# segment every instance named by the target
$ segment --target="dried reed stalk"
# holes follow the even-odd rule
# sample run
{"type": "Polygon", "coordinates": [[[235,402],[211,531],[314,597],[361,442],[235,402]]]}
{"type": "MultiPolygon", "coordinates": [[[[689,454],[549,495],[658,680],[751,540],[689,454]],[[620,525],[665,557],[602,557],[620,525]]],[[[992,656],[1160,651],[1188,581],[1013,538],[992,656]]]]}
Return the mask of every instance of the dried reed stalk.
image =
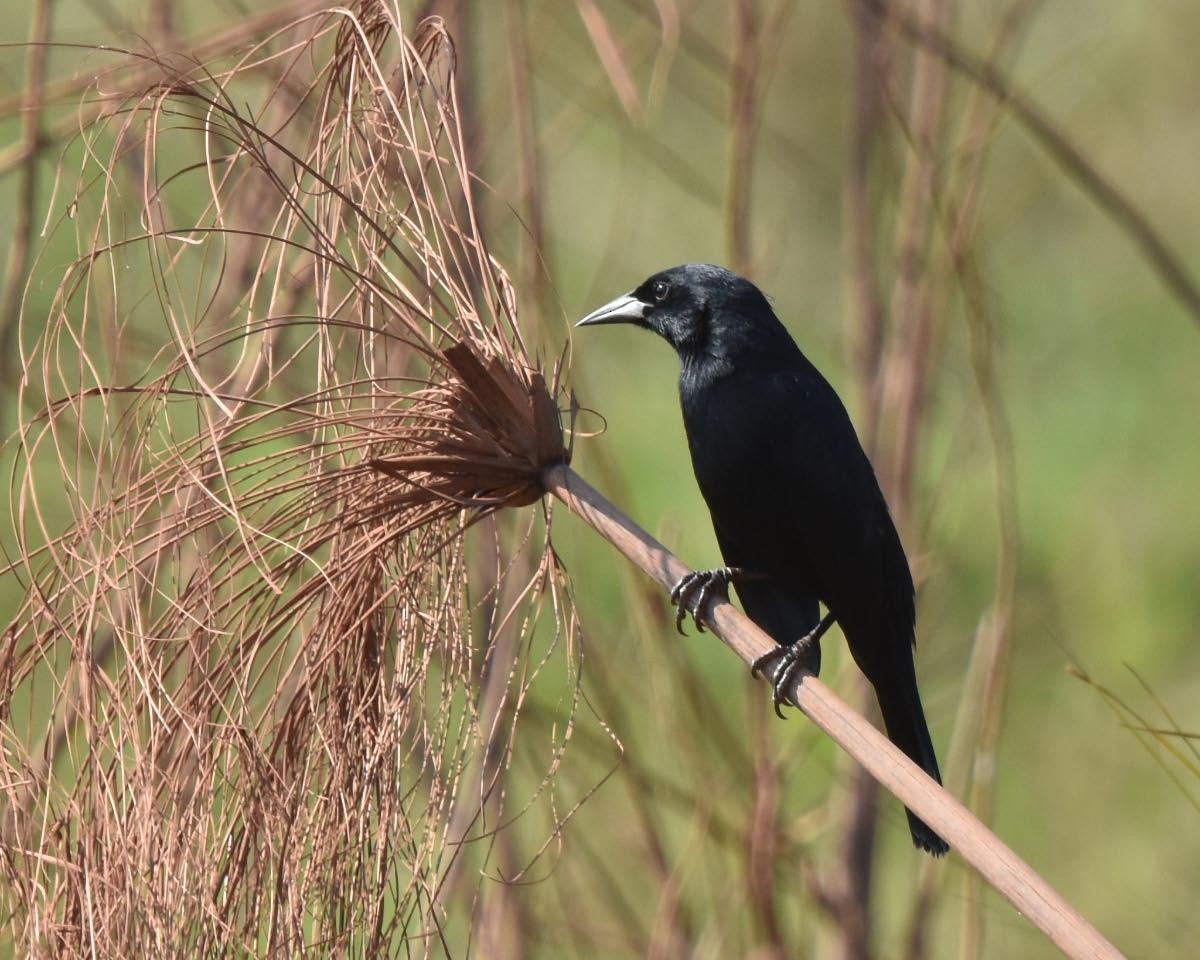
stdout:
{"type": "MultiPolygon", "coordinates": [[[[51,258],[35,266],[21,319],[21,424],[13,442],[13,521],[19,552],[5,573],[28,587],[0,651],[0,905],[17,952],[71,956],[444,953],[457,932],[439,893],[463,849],[545,795],[572,728],[575,692],[546,747],[545,774],[520,793],[499,787],[523,701],[576,629],[570,599],[537,513],[491,525],[496,572],[484,585],[467,568],[464,530],[501,507],[538,501],[542,467],[566,459],[555,382],[548,388],[515,327],[513,289],[479,232],[460,127],[450,39],[437,19],[403,32],[397,5],[368,0],[294,21],[205,64],[136,55],[97,81],[81,111],[80,133],[59,171],[57,239],[75,239],[79,257],[63,272],[51,258]],[[41,287],[58,288],[49,307],[37,307],[41,287]],[[475,757],[487,755],[486,777],[471,777],[475,757]],[[480,700],[480,676],[498,678],[480,700]]],[[[549,802],[552,840],[567,814],[549,802]]],[[[563,701],[562,670],[548,696],[563,701]]]]}

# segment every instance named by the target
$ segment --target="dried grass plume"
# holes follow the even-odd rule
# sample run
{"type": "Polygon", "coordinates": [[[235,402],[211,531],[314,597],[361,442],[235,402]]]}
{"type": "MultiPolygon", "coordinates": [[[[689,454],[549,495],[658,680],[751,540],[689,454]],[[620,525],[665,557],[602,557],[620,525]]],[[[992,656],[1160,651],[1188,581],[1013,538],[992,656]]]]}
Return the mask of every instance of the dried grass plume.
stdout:
{"type": "MultiPolygon", "coordinates": [[[[73,263],[50,253],[33,270],[21,321],[20,428],[9,444],[16,554],[5,573],[23,584],[25,600],[4,633],[0,664],[0,904],[16,952],[62,956],[172,956],[354,954],[443,952],[446,884],[464,847],[554,792],[553,775],[569,736],[578,691],[556,679],[547,695],[565,702],[541,772],[522,794],[504,781],[522,703],[558,656],[575,677],[574,613],[539,510],[481,522],[502,507],[536,502],[541,467],[565,459],[557,369],[546,382],[517,329],[513,290],[478,229],[453,77],[454,46],[436,18],[403,30],[396,5],[367,1],[311,15],[240,50],[199,63],[129,53],[98,78],[82,107],[79,133],[59,164],[51,251],[75,244],[73,263]],[[46,312],[39,290],[56,290],[46,312]]],[[[549,800],[547,843],[570,808],[549,800]]]]}

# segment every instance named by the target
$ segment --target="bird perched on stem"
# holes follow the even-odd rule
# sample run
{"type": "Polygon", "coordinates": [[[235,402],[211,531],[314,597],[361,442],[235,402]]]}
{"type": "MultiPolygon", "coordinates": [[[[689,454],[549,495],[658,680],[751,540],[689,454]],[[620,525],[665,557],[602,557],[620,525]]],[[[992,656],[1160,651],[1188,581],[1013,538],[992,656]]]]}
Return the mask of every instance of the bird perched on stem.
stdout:
{"type": "MultiPolygon", "coordinates": [[[[654,331],[672,345],[681,360],[680,399],[696,479],[709,508],[725,567],[688,574],[673,589],[679,631],[690,608],[700,629],[708,601],[733,583],[747,615],[780,645],[754,665],[754,673],[774,665],[773,680],[776,713],[800,672],[819,673],[821,636],[838,622],[857,665],[874,686],[889,739],[940,784],[938,765],[918,693],[913,656],[915,616],[914,587],[906,556],[873,470],[837,393],[797,346],[757,286],[718,265],[688,264],[665,270],[585,317],[577,326],[626,323],[654,331]]],[[[914,845],[939,856],[949,845],[911,811],[907,811],[914,845]]]]}

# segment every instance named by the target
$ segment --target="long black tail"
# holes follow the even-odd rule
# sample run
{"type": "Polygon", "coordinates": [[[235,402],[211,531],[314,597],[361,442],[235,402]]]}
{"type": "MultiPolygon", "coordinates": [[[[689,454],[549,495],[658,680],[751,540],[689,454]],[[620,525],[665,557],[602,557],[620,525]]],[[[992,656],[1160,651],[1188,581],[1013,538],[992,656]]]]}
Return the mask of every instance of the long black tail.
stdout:
{"type": "MultiPolygon", "coordinates": [[[[938,764],[915,682],[915,672],[910,663],[907,670],[901,669],[895,674],[881,678],[875,687],[885,727],[890,740],[940,785],[941,780],[938,764]]],[[[906,809],[914,845],[936,856],[944,855],[949,849],[949,844],[911,811],[906,809]]]]}

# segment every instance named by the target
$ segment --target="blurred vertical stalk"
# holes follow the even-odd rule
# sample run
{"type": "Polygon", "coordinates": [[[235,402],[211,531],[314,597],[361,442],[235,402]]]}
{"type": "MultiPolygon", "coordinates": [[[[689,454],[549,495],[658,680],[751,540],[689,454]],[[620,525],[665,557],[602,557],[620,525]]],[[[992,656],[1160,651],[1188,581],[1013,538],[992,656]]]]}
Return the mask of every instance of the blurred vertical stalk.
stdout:
{"type": "Polygon", "coordinates": [[[792,954],[785,942],[780,921],[778,885],[775,881],[775,870],[783,828],[780,815],[780,779],[778,766],[766,728],[770,715],[763,707],[762,698],[756,696],[749,698],[754,730],[754,802],[747,825],[746,848],[747,891],[758,936],[761,942],[755,945],[755,956],[767,960],[783,960],[792,954]]]}
{"type": "MultiPolygon", "coordinates": [[[[478,918],[475,925],[477,933],[478,955],[482,957],[519,957],[530,956],[532,952],[529,932],[532,925],[524,899],[519,894],[519,889],[505,882],[497,882],[488,885],[478,909],[478,918]]],[[[513,876],[519,868],[512,832],[505,830],[497,833],[495,843],[498,855],[498,870],[502,877],[513,876]]]]}
{"type": "MultiPolygon", "coordinates": [[[[473,158],[476,164],[482,164],[485,154],[485,131],[479,100],[480,89],[477,80],[476,58],[473,54],[474,33],[469,0],[428,0],[419,17],[414,17],[415,22],[426,15],[434,14],[442,17],[455,44],[455,71],[458,111],[464,154],[473,158]]],[[[456,214],[461,222],[470,222],[468,186],[464,185],[463,196],[456,198],[456,214]]],[[[487,206],[482,204],[474,204],[474,214],[485,234],[487,226],[487,206]]],[[[484,174],[481,166],[477,172],[484,174]]]]}
{"type": "Polygon", "coordinates": [[[753,277],[755,273],[751,215],[757,141],[764,98],[787,19],[793,11],[794,4],[783,0],[766,9],[756,0],[738,0],[732,6],[733,53],[729,66],[729,87],[730,93],[728,127],[729,134],[727,176],[725,190],[726,257],[734,272],[753,277]]]}
{"type": "MultiPolygon", "coordinates": [[[[954,155],[953,175],[946,189],[947,240],[933,268],[940,280],[927,286],[925,294],[930,316],[944,316],[955,283],[963,289],[972,364],[993,450],[998,536],[994,598],[976,633],[945,766],[946,783],[953,794],[963,797],[970,789],[969,804],[984,823],[990,823],[996,752],[1003,710],[1019,554],[1015,454],[1001,390],[996,376],[994,326],[974,263],[973,249],[984,170],[993,132],[1005,110],[975,85],[966,100],[954,155]]],[[[986,59],[990,69],[998,69],[1002,61],[1013,54],[1041,0],[1013,0],[1000,21],[986,59]]],[[[907,955],[912,960],[923,956],[934,896],[943,872],[936,864],[923,864],[908,940],[907,955]]],[[[963,957],[977,957],[982,945],[982,892],[974,875],[964,877],[964,922],[961,949],[963,957]]]]}
{"type": "MultiPolygon", "coordinates": [[[[854,33],[855,85],[850,127],[849,161],[843,184],[843,210],[851,311],[851,348],[861,415],[860,427],[866,448],[874,457],[880,418],[880,374],[884,329],[883,307],[878,286],[875,228],[869,192],[871,159],[878,132],[882,64],[887,52],[879,22],[856,0],[849,0],[848,9],[854,33]]],[[[834,954],[847,960],[861,960],[870,956],[870,899],[878,789],[874,781],[857,764],[850,769],[852,802],[843,830],[836,874],[822,885],[829,904],[828,914],[837,922],[838,934],[834,954]]],[[[856,673],[851,695],[868,714],[874,708],[872,690],[856,673]]]]}
{"type": "MultiPolygon", "coordinates": [[[[907,121],[910,140],[899,199],[895,243],[896,276],[890,302],[888,340],[882,372],[879,420],[883,427],[879,463],[884,487],[901,532],[912,538],[912,484],[927,393],[926,389],[938,320],[922,295],[929,282],[929,249],[936,222],[935,187],[939,172],[939,156],[946,77],[945,63],[940,58],[922,49],[914,52],[913,75],[907,121]]],[[[950,0],[919,0],[918,16],[942,30],[949,21],[952,7],[950,0]]]]}
{"type": "Polygon", "coordinates": [[[51,0],[34,0],[29,37],[26,49],[24,89],[20,111],[21,158],[15,210],[10,227],[11,244],[4,277],[2,299],[0,303],[0,382],[10,383],[15,373],[14,364],[17,354],[13,342],[18,329],[18,318],[30,263],[39,181],[39,166],[43,144],[43,115],[51,23],[51,0]]]}
{"type": "Polygon", "coordinates": [[[733,33],[733,55],[730,67],[729,159],[726,189],[726,245],[729,262],[735,272],[745,275],[752,273],[750,214],[754,166],[753,159],[758,100],[757,93],[757,77],[761,59],[760,43],[761,13],[757,0],[738,0],[732,5],[733,33]]]}
{"type": "MultiPolygon", "coordinates": [[[[537,575],[531,556],[518,551],[510,569],[504,569],[501,526],[494,515],[481,522],[478,537],[468,543],[468,562],[481,599],[480,618],[482,622],[479,673],[475,706],[475,725],[483,737],[482,749],[473,755],[452,806],[446,830],[452,858],[434,895],[426,919],[426,936],[431,935],[427,923],[456,895],[468,901],[477,894],[477,879],[465,863],[465,848],[489,834],[501,820],[506,775],[512,745],[515,714],[511,684],[522,633],[511,619],[521,600],[519,587],[537,575]]],[[[509,896],[504,883],[485,887],[481,914],[476,918],[480,937],[520,937],[519,899],[509,896]]],[[[502,847],[511,859],[511,848],[502,847]]]]}
{"type": "MultiPolygon", "coordinates": [[[[520,634],[504,613],[516,604],[512,584],[534,574],[529,557],[522,554],[517,561],[526,568],[515,577],[499,568],[501,530],[493,516],[469,557],[479,585],[486,595],[477,724],[486,737],[481,756],[476,758],[452,812],[449,834],[459,846],[490,832],[501,819],[512,748],[515,711],[510,688],[520,634]]],[[[532,291],[535,316],[543,316],[547,289],[539,260],[544,244],[544,215],[541,200],[541,156],[536,134],[536,111],[523,0],[506,0],[503,11],[516,142],[518,190],[526,230],[518,259],[521,290],[532,291]]],[[[481,887],[457,854],[442,885],[465,902],[480,898],[472,910],[474,927],[483,956],[521,956],[527,951],[529,921],[523,901],[506,882],[490,883],[481,887]]],[[[481,157],[484,138],[482,115],[476,102],[477,88],[473,82],[475,58],[469,55],[471,13],[467,0],[450,0],[432,5],[445,19],[457,46],[456,69],[460,121],[466,156],[481,157]]],[[[490,842],[498,848],[500,876],[513,877],[519,872],[513,838],[508,831],[497,831],[490,842]]],[[[467,195],[459,200],[465,221],[467,195]]],[[[477,215],[485,217],[486,206],[480,206],[477,215]]]]}
{"type": "MultiPolygon", "coordinates": [[[[965,271],[972,362],[994,452],[998,541],[995,597],[977,642],[981,642],[983,666],[981,687],[978,692],[979,713],[978,734],[972,769],[971,808],[984,823],[990,823],[993,809],[997,745],[999,740],[1008,675],[1012,621],[1014,614],[1020,538],[1017,505],[1016,463],[1011,429],[996,376],[994,330],[977,277],[967,264],[965,271]]],[[[983,932],[983,891],[976,876],[965,877],[964,905],[963,958],[972,960],[980,955],[983,932]]]]}
{"type": "Polygon", "coordinates": [[[854,92],[849,123],[850,139],[842,196],[848,295],[850,308],[852,362],[859,394],[860,426],[866,448],[874,449],[878,412],[878,379],[883,333],[883,309],[878,286],[875,229],[869,191],[871,161],[879,130],[881,67],[886,51],[878,18],[863,8],[859,0],[848,0],[848,10],[854,32],[854,92]]]}
{"type": "MultiPolygon", "coordinates": [[[[926,395],[925,387],[935,342],[935,319],[920,296],[927,279],[928,252],[936,218],[935,195],[946,76],[945,65],[936,57],[919,50],[915,55],[906,127],[912,135],[900,192],[895,239],[896,275],[889,304],[886,334],[869,326],[872,320],[859,319],[859,340],[866,340],[859,363],[860,394],[874,401],[864,432],[886,496],[911,554],[914,548],[912,528],[912,480],[926,395]]],[[[844,936],[838,955],[845,960],[866,960],[870,955],[870,907],[879,794],[878,783],[858,767],[853,774],[852,798],[842,837],[842,894],[846,912],[855,916],[855,922],[844,924],[844,936]]],[[[919,0],[920,16],[942,26],[951,18],[951,0],[919,0]]],[[[868,714],[875,710],[873,691],[859,678],[855,699],[868,714]]],[[[859,27],[857,43],[875,45],[868,26],[859,27]]],[[[873,19],[864,6],[854,5],[855,18],[873,19]]],[[[870,265],[853,264],[859,278],[870,265]]],[[[851,169],[851,180],[865,174],[851,169]]],[[[870,56],[870,48],[858,57],[870,56]]]]}
{"type": "Polygon", "coordinates": [[[176,20],[173,0],[149,0],[148,16],[150,35],[162,49],[172,45],[176,32],[176,20]]]}
{"type": "MultiPolygon", "coordinates": [[[[681,960],[688,955],[689,946],[695,942],[700,927],[682,890],[684,868],[670,856],[669,814],[661,802],[661,787],[647,779],[645,772],[629,754],[621,759],[619,773],[628,787],[629,825],[636,828],[644,844],[642,855],[648,869],[653,872],[658,898],[653,910],[646,911],[654,920],[642,933],[644,941],[633,945],[634,951],[652,960],[681,960]]],[[[628,692],[609,673],[606,664],[598,658],[588,662],[593,665],[589,694],[606,718],[606,724],[613,730],[634,730],[638,724],[627,715],[628,692]]],[[[651,591],[645,591],[635,597],[632,586],[626,592],[632,603],[650,606],[651,591]]],[[[702,816],[703,800],[698,792],[696,816],[702,816]]],[[[631,924],[628,933],[637,930],[639,924],[631,924]]],[[[659,593],[650,586],[657,602],[659,593]]]]}
{"type": "Polygon", "coordinates": [[[547,279],[548,271],[542,262],[550,245],[546,244],[544,208],[542,192],[543,176],[541,153],[537,132],[537,104],[530,67],[532,56],[530,48],[523,0],[505,0],[503,9],[508,55],[517,156],[518,193],[522,206],[522,218],[525,227],[519,259],[519,281],[517,288],[527,292],[536,306],[536,316],[545,317],[549,303],[547,279]]]}
{"type": "MultiPolygon", "coordinates": [[[[752,241],[752,203],[755,151],[761,104],[770,70],[768,48],[772,40],[777,46],[788,4],[778,2],[766,16],[758,0],[740,0],[732,5],[733,49],[729,77],[729,155],[725,197],[726,253],[728,261],[737,274],[753,275],[755,268],[752,241]]],[[[775,855],[780,845],[782,830],[779,807],[780,780],[778,767],[774,762],[763,710],[754,708],[754,799],[745,828],[746,877],[756,937],[761,941],[754,948],[765,957],[780,960],[791,952],[785,943],[779,917],[774,870],[775,855]]],[[[753,708],[762,706],[763,688],[756,683],[749,701],[753,708]]]]}

